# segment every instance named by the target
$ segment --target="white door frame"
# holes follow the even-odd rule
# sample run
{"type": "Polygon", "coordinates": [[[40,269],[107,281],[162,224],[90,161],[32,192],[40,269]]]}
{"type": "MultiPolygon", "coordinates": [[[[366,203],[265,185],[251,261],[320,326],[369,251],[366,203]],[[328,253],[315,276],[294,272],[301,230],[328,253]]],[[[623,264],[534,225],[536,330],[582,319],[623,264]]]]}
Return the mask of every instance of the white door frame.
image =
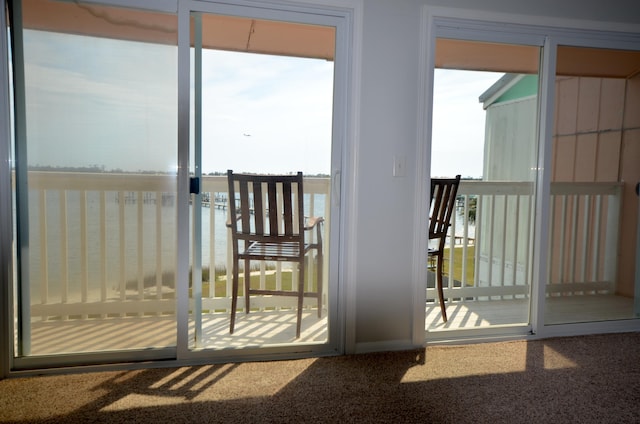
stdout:
{"type": "MultiPolygon", "coordinates": [[[[178,281],[176,348],[164,349],[169,355],[162,363],[170,365],[186,365],[191,363],[286,358],[343,353],[346,345],[353,345],[353,331],[346,329],[345,320],[349,318],[347,311],[355,305],[355,288],[342,282],[356,279],[343,277],[356,271],[344,265],[354,252],[346,251],[345,246],[353,246],[355,237],[351,222],[355,221],[354,203],[356,188],[351,169],[356,161],[359,102],[359,79],[363,0],[335,0],[323,1],[309,0],[262,2],[238,0],[219,1],[171,0],[82,0],[89,3],[126,7],[177,14],[178,18],[178,203],[177,241],[179,248],[177,261],[178,281]],[[332,140],[337,148],[332,150],[332,207],[334,211],[329,238],[333,242],[327,257],[331,266],[329,277],[332,287],[329,292],[330,312],[329,344],[305,347],[298,346],[219,352],[209,350],[191,351],[188,347],[188,319],[189,217],[189,80],[189,19],[191,11],[238,14],[240,10],[252,16],[282,20],[290,20],[336,26],[336,61],[338,65],[334,82],[334,111],[332,140]]],[[[11,178],[1,178],[0,194],[2,213],[0,223],[0,309],[4,311],[0,316],[0,378],[10,375],[25,375],[62,365],[71,366],[94,362],[82,369],[106,369],[102,362],[112,364],[108,368],[132,367],[132,360],[155,360],[143,350],[15,359],[13,349],[13,260],[12,199],[11,178]],[[16,369],[16,359],[20,364],[16,369]]],[[[10,100],[8,87],[5,83],[0,89],[0,99],[4,111],[0,117],[2,132],[0,136],[0,173],[5,176],[11,176],[10,100]]],[[[0,79],[10,82],[6,30],[0,36],[0,79]]],[[[6,23],[5,8],[0,9],[0,17],[6,23]]]]}
{"type": "Polygon", "coordinates": [[[348,148],[350,127],[353,119],[349,105],[353,102],[352,94],[347,88],[352,80],[350,66],[352,15],[354,10],[339,8],[311,8],[304,5],[280,4],[275,3],[257,7],[255,3],[185,0],[178,3],[178,100],[179,104],[178,129],[178,185],[179,189],[178,202],[178,250],[177,273],[181,278],[177,281],[178,298],[177,361],[205,359],[230,360],[284,357],[288,358],[321,354],[342,353],[345,345],[343,292],[342,281],[342,255],[343,243],[340,228],[344,226],[344,205],[340,205],[345,182],[339,179],[350,159],[345,154],[353,149],[348,148]],[[219,351],[208,349],[189,349],[188,321],[189,317],[188,280],[189,258],[188,249],[181,248],[189,245],[189,218],[188,195],[189,178],[190,62],[189,58],[190,38],[190,17],[192,12],[219,14],[332,26],[336,27],[333,127],[332,140],[332,221],[329,238],[331,245],[329,249],[329,282],[328,301],[329,341],[324,345],[293,345],[219,351]]]}
{"type": "Polygon", "coordinates": [[[414,240],[414,315],[413,336],[414,344],[421,345],[425,343],[425,296],[426,273],[423,254],[427,249],[427,224],[423,217],[428,216],[432,119],[433,105],[433,73],[435,65],[435,39],[440,37],[479,41],[531,45],[543,47],[539,72],[540,76],[538,126],[538,165],[535,178],[536,183],[532,283],[530,325],[522,327],[513,327],[473,331],[473,336],[494,338],[532,337],[537,338],[553,336],[585,334],[597,332],[636,331],[640,328],[640,320],[632,320],[544,326],[545,289],[544,278],[546,276],[550,202],[550,174],[555,86],[556,54],[558,45],[565,45],[633,50],[640,50],[640,37],[635,26],[629,26],[628,33],[607,31],[606,23],[551,19],[542,26],[540,17],[536,17],[481,11],[424,6],[421,21],[421,55],[419,75],[420,100],[418,122],[418,149],[416,156],[416,187],[420,187],[415,209],[414,226],[420,230],[415,233],[422,236],[414,240]]]}

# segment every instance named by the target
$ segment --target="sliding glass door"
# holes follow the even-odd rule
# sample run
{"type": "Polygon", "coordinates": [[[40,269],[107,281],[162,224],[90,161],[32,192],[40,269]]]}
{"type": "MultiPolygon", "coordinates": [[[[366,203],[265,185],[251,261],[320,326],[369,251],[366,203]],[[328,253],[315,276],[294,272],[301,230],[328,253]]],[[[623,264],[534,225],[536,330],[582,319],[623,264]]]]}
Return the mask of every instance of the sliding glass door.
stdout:
{"type": "Polygon", "coordinates": [[[457,212],[452,219],[444,269],[444,291],[449,321],[445,322],[437,306],[434,263],[428,261],[426,327],[428,339],[475,335],[539,334],[544,336],[613,331],[635,331],[640,313],[640,276],[637,257],[640,244],[638,210],[639,153],[638,120],[640,54],[634,36],[584,31],[565,32],[551,28],[516,26],[433,17],[433,60],[434,80],[430,167],[432,177],[463,175],[458,194],[457,212]]]}
{"type": "MultiPolygon", "coordinates": [[[[15,200],[16,275],[14,288],[12,357],[15,369],[138,360],[206,358],[336,351],[339,345],[337,271],[339,180],[346,109],[345,93],[334,88],[346,80],[345,20],[334,13],[327,15],[183,1],[158,12],[141,0],[135,9],[76,2],[25,0],[11,3],[11,51],[15,106],[13,187],[15,200]],[[239,312],[235,334],[229,332],[232,263],[227,228],[229,198],[226,169],[249,173],[277,174],[304,173],[304,216],[322,217],[323,261],[314,256],[305,264],[307,288],[323,287],[321,307],[305,302],[301,337],[295,335],[295,310],[289,302],[266,296],[255,296],[250,310],[239,312]]],[[[298,274],[297,267],[265,261],[251,269],[252,284],[286,290],[298,274]]]]}
{"type": "Polygon", "coordinates": [[[445,250],[443,281],[447,318],[440,312],[436,287],[436,261],[428,261],[426,329],[431,337],[446,331],[467,332],[490,331],[497,327],[529,327],[532,278],[532,254],[538,151],[538,88],[541,46],[479,41],[442,37],[436,39],[435,50],[433,125],[431,151],[431,178],[452,178],[456,175],[462,176],[445,250]]]}
{"type": "Polygon", "coordinates": [[[177,70],[177,15],[69,2],[26,0],[12,3],[12,48],[16,113],[15,180],[19,276],[17,287],[15,355],[21,357],[146,349],[147,358],[174,356],[176,340],[176,294],[177,70]]]}
{"type": "Polygon", "coordinates": [[[635,229],[639,224],[637,184],[640,179],[640,130],[639,108],[640,92],[640,51],[558,45],[557,50],[555,113],[553,142],[550,222],[551,226],[549,272],[546,285],[545,324],[551,325],[620,320],[640,317],[637,252],[639,240],[635,229]]]}
{"type": "MultiPolygon", "coordinates": [[[[236,9],[234,15],[221,14],[210,8],[211,12],[192,12],[190,18],[191,95],[190,178],[198,188],[193,190],[189,215],[192,252],[190,258],[189,303],[189,334],[188,345],[190,349],[252,349],[277,346],[305,346],[309,349],[325,349],[329,341],[335,305],[330,299],[336,288],[330,277],[331,261],[319,261],[317,256],[309,257],[305,267],[305,291],[313,291],[322,284],[324,294],[319,311],[315,300],[305,299],[300,338],[296,336],[296,306],[293,297],[256,295],[250,298],[250,310],[245,310],[243,281],[239,281],[238,314],[233,335],[230,331],[232,269],[240,266],[242,280],[244,264],[233,263],[230,235],[226,225],[230,220],[228,203],[236,201],[228,196],[227,171],[256,174],[303,174],[305,217],[324,217],[321,233],[325,258],[329,258],[333,223],[332,196],[333,155],[334,77],[336,69],[336,26],[302,15],[280,16],[291,20],[266,19],[249,10],[236,9]]],[[[289,291],[295,288],[299,270],[294,263],[269,261],[251,262],[250,276],[252,289],[289,291]]]]}

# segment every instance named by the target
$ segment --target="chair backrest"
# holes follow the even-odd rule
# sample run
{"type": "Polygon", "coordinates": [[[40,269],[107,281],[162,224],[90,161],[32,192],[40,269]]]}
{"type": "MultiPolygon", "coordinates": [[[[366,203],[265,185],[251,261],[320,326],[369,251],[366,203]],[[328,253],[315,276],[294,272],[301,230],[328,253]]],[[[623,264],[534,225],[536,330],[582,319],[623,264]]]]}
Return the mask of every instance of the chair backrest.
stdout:
{"type": "Polygon", "coordinates": [[[431,198],[429,228],[429,239],[440,239],[442,248],[450,224],[452,213],[455,208],[456,198],[461,175],[457,175],[455,178],[447,179],[431,179],[431,198]]]}
{"type": "Polygon", "coordinates": [[[292,175],[234,174],[232,170],[228,170],[229,200],[232,233],[240,239],[270,241],[304,241],[304,226],[303,177],[302,172],[292,175]]]}

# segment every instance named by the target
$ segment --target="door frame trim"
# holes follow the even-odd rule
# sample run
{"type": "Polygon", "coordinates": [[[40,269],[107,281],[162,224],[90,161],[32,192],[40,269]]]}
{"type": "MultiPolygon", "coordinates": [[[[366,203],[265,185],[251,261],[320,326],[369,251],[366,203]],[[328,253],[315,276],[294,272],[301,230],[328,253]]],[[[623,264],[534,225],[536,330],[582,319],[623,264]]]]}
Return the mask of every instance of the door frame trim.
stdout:
{"type": "MultiPolygon", "coordinates": [[[[427,248],[427,224],[423,217],[428,216],[431,139],[433,104],[433,78],[435,63],[435,39],[442,36],[466,40],[511,43],[541,46],[542,54],[539,70],[540,83],[538,109],[538,166],[536,170],[536,218],[534,224],[533,266],[529,332],[522,337],[545,337],[559,335],[584,334],[589,329],[603,331],[624,331],[631,328],[640,329],[640,322],[618,321],[582,324],[544,325],[544,310],[545,284],[540,284],[546,274],[547,258],[544,252],[548,243],[550,197],[549,191],[555,87],[556,51],[558,45],[639,50],[640,34],[638,25],[617,26],[617,31],[611,31],[611,23],[552,18],[542,19],[538,17],[473,10],[430,6],[424,5],[421,17],[419,77],[420,100],[418,106],[418,134],[416,161],[416,186],[418,190],[415,208],[414,225],[418,230],[414,242],[413,277],[413,342],[418,346],[433,341],[434,335],[425,331],[425,312],[424,308],[426,277],[423,254],[427,248]]],[[[474,336],[495,337],[495,331],[478,329],[474,336]]],[[[506,339],[512,337],[511,333],[505,332],[506,339]]]]}
{"type": "MultiPolygon", "coordinates": [[[[224,1],[218,2],[187,0],[163,0],[159,3],[149,0],[84,0],[90,2],[114,6],[133,6],[146,10],[177,13],[179,29],[179,46],[189,42],[189,17],[194,5],[223,5],[227,7],[250,7],[282,13],[301,13],[340,21],[340,29],[337,33],[336,57],[343,57],[344,75],[334,81],[334,102],[340,104],[341,116],[334,116],[333,137],[339,138],[340,151],[332,152],[338,159],[338,168],[333,171],[332,195],[340,207],[331,229],[331,236],[338,240],[337,249],[329,253],[329,260],[337,266],[331,271],[337,287],[329,299],[335,315],[330,328],[331,336],[335,341],[332,350],[295,346],[285,349],[276,347],[244,352],[237,350],[218,352],[207,350],[192,352],[188,350],[188,294],[177,298],[177,314],[176,347],[157,349],[16,358],[13,352],[13,270],[11,266],[14,252],[10,178],[2,179],[0,198],[7,200],[0,207],[7,212],[0,221],[0,254],[8,268],[0,265],[0,307],[4,311],[0,317],[1,344],[0,355],[0,377],[58,373],[61,367],[86,371],[130,369],[163,366],[174,366],[231,361],[281,359],[338,354],[345,353],[345,346],[354,346],[355,330],[355,285],[348,282],[355,281],[355,267],[349,257],[355,256],[355,232],[357,187],[353,170],[357,162],[360,107],[359,103],[362,35],[363,0],[304,0],[273,2],[224,1]]],[[[189,96],[189,69],[179,65],[183,62],[189,63],[189,49],[179,49],[178,56],[178,201],[182,205],[188,205],[189,192],[188,185],[189,96]]],[[[8,130],[11,123],[9,89],[6,85],[0,91],[0,100],[5,106],[0,121],[7,124],[0,138],[0,173],[11,176],[10,148],[12,141],[8,130]]],[[[182,220],[177,223],[178,246],[189,246],[188,206],[178,211],[182,220]]],[[[7,31],[0,35],[1,77],[8,82],[9,56],[7,49],[7,31]]],[[[182,280],[178,284],[186,285],[189,265],[188,252],[178,253],[178,272],[182,271],[182,280]]],[[[6,21],[5,7],[0,15],[6,21]]]]}
{"type": "Polygon", "coordinates": [[[178,188],[187,195],[178,194],[178,261],[177,272],[178,302],[177,361],[196,360],[234,361],[243,360],[284,359],[310,356],[340,354],[345,352],[345,310],[349,310],[345,297],[344,281],[353,281],[344,278],[345,254],[341,254],[346,245],[354,245],[345,240],[345,229],[349,228],[345,201],[339,199],[354,199],[354,194],[345,195],[350,189],[342,177],[352,160],[347,153],[358,151],[349,144],[358,139],[351,135],[355,127],[354,108],[356,96],[352,87],[354,80],[353,65],[354,59],[351,53],[354,49],[353,23],[361,1],[351,2],[346,8],[341,2],[339,8],[316,4],[313,8],[309,6],[290,3],[269,3],[258,6],[254,4],[186,0],[179,3],[178,12],[178,99],[179,104],[178,141],[178,188]],[[328,291],[329,317],[329,341],[324,344],[294,345],[283,345],[231,350],[189,349],[188,321],[189,317],[188,281],[189,253],[185,246],[189,246],[189,219],[188,196],[189,164],[190,63],[189,58],[190,28],[189,30],[191,12],[218,13],[267,19],[336,26],[336,32],[333,125],[332,135],[334,145],[340,149],[332,149],[332,207],[340,207],[331,224],[329,240],[338,240],[333,249],[329,249],[330,272],[328,278],[335,288],[328,291]]]}

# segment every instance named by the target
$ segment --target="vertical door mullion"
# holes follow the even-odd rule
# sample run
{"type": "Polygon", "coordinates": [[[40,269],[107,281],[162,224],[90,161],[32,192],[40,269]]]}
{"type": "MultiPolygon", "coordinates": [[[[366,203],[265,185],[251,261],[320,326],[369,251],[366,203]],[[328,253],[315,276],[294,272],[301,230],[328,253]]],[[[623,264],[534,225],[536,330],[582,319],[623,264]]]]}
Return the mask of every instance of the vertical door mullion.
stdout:
{"type": "Polygon", "coordinates": [[[31,324],[29,270],[29,222],[27,150],[25,84],[24,54],[23,47],[22,6],[21,2],[13,2],[12,7],[14,31],[12,31],[13,41],[12,47],[13,63],[15,122],[15,153],[16,205],[17,237],[18,285],[18,306],[19,310],[18,349],[17,356],[29,356],[31,352],[31,324]]]}
{"type": "Polygon", "coordinates": [[[189,308],[188,282],[189,266],[189,156],[190,66],[190,11],[188,2],[180,2],[178,10],[178,139],[177,206],[177,262],[176,266],[177,308],[177,359],[183,359],[188,356],[188,330],[189,308]]]}
{"type": "MultiPolygon", "coordinates": [[[[11,156],[10,109],[10,101],[9,84],[4,84],[0,89],[0,129],[0,242],[1,246],[13,246],[12,223],[12,201],[10,160],[11,156]]],[[[11,298],[13,267],[12,249],[3,247],[0,251],[0,312],[0,354],[0,379],[7,376],[11,367],[11,358],[12,354],[14,313],[11,298]]],[[[6,7],[1,7],[0,12],[0,19],[2,30],[0,34],[0,80],[9,82],[9,57],[8,46],[6,7]]]]}
{"type": "Polygon", "coordinates": [[[538,109],[538,154],[535,181],[535,208],[532,279],[531,290],[530,321],[533,334],[538,333],[544,326],[545,296],[548,271],[548,257],[547,252],[549,243],[550,209],[550,192],[553,119],[555,88],[555,77],[557,44],[550,37],[546,37],[543,45],[538,109]]]}
{"type": "MultiPolygon", "coordinates": [[[[194,196],[192,205],[193,213],[193,234],[192,255],[193,259],[192,270],[192,285],[193,309],[195,332],[195,348],[201,347],[202,341],[202,206],[202,195],[200,190],[194,196]]],[[[202,178],[202,169],[201,165],[202,157],[202,19],[201,14],[197,13],[194,16],[194,99],[195,103],[194,112],[194,176],[199,182],[202,178]]]]}

